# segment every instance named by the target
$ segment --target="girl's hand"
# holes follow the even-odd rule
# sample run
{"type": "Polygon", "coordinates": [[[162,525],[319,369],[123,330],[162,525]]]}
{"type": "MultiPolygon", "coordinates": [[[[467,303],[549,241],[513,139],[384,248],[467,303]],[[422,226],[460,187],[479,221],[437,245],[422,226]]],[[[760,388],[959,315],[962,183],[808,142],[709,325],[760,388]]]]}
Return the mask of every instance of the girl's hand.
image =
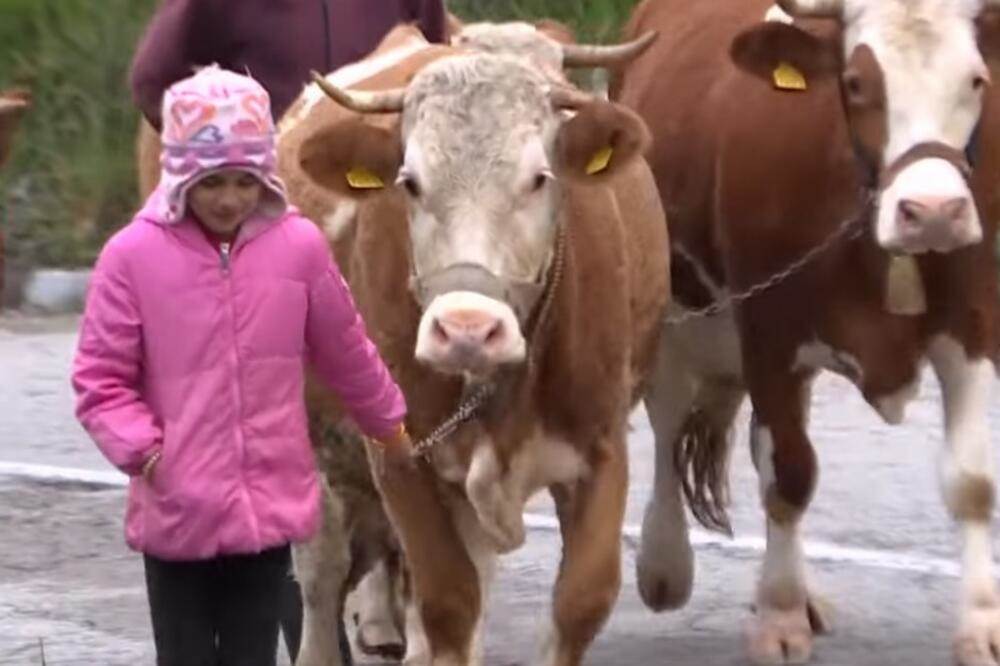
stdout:
{"type": "Polygon", "coordinates": [[[413,457],[413,443],[403,424],[400,424],[399,428],[394,435],[382,439],[377,442],[380,460],[380,468],[379,473],[384,475],[387,471],[399,471],[412,468],[414,464],[413,457]]]}
{"type": "Polygon", "coordinates": [[[143,465],[141,472],[142,477],[147,481],[151,480],[155,469],[162,455],[162,451],[156,451],[143,465]]]}

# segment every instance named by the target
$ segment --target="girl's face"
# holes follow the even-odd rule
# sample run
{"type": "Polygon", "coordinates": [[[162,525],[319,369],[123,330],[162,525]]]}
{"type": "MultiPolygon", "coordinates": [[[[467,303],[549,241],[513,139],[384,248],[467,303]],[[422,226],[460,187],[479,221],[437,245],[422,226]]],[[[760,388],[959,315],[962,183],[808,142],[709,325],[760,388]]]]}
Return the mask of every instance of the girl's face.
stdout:
{"type": "Polygon", "coordinates": [[[240,226],[257,208],[263,193],[263,186],[253,174],[237,169],[227,169],[207,176],[197,182],[188,192],[187,200],[191,211],[206,228],[215,233],[224,236],[234,234],[240,226]]]}

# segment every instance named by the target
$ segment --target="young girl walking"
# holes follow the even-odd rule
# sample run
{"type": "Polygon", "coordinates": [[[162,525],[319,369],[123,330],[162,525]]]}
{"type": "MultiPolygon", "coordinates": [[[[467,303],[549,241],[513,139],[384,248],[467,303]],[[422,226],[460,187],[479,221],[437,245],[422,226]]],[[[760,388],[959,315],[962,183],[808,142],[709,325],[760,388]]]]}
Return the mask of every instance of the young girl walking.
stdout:
{"type": "Polygon", "coordinates": [[[88,295],[72,377],[77,396],[77,416],[109,461],[131,477],[125,530],[128,546],[143,554],[158,666],[273,666],[276,659],[280,595],[290,564],[290,544],[308,539],[317,531],[320,518],[320,487],[309,442],[303,392],[305,363],[336,391],[360,428],[383,445],[388,464],[407,465],[412,447],[402,423],[406,411],[403,397],[371,341],[320,229],[288,205],[283,185],[275,173],[275,132],[266,91],[253,79],[209,66],[168,89],[163,100],[161,182],[134,220],[108,241],[97,262],[88,295]]]}

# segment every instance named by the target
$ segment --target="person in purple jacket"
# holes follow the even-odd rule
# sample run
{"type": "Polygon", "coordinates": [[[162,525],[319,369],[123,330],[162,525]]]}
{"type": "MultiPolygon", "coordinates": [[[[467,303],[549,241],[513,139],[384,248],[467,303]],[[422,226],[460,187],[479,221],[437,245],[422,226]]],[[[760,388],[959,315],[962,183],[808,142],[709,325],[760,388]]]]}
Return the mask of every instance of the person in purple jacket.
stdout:
{"type": "Polygon", "coordinates": [[[72,375],[79,420],[111,463],[130,477],[125,540],[143,554],[158,666],[273,666],[276,660],[280,598],[289,567],[290,545],[313,537],[320,522],[320,487],[308,435],[303,389],[306,360],[339,396],[363,432],[382,444],[390,470],[409,465],[412,446],[403,425],[406,409],[403,395],[373,345],[320,229],[286,203],[284,186],[275,174],[275,136],[268,95],[254,79],[211,66],[172,86],[165,95],[161,184],[132,221],[107,242],[97,262],[88,295],[72,375]]]}
{"type": "Polygon", "coordinates": [[[156,129],[160,129],[160,102],[164,90],[174,82],[191,75],[193,66],[216,63],[232,71],[247,72],[262,84],[271,96],[273,114],[276,121],[300,93],[312,70],[328,72],[360,59],[372,51],[389,31],[398,23],[416,23],[430,42],[444,42],[447,37],[446,11],[443,0],[250,0],[163,0],[139,44],[132,65],[130,81],[134,99],[145,116],[156,129]]]}

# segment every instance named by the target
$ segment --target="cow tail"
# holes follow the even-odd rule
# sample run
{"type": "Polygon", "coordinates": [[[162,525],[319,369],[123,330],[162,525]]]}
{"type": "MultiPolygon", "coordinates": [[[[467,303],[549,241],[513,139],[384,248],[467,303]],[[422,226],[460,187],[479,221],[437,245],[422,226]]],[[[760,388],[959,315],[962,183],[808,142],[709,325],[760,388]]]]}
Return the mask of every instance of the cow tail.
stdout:
{"type": "Polygon", "coordinates": [[[730,390],[710,391],[710,399],[705,401],[705,386],[695,406],[686,418],[677,436],[674,447],[674,464],[684,496],[694,518],[707,529],[733,535],[728,510],[730,497],[728,472],[731,449],[731,429],[735,414],[742,399],[742,392],[736,398],[730,390]]]}

